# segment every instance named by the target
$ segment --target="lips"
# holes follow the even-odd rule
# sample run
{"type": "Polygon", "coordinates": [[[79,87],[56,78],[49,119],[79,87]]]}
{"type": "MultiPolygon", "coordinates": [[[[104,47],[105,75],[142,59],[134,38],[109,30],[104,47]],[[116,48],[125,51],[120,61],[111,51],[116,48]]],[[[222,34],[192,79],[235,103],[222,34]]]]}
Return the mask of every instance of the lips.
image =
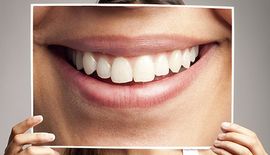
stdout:
{"type": "Polygon", "coordinates": [[[187,45],[182,42],[177,47],[176,40],[165,40],[160,41],[157,36],[155,41],[163,44],[153,46],[152,40],[144,40],[146,44],[139,43],[139,44],[124,45],[125,40],[120,41],[116,41],[106,38],[100,44],[100,39],[92,38],[91,42],[95,42],[96,44],[89,43],[85,44],[90,38],[78,43],[78,40],[61,42],[61,46],[66,45],[67,50],[65,51],[66,59],[62,57],[56,56],[56,62],[60,73],[65,81],[66,80],[83,99],[85,99],[87,104],[98,106],[102,106],[114,108],[146,108],[164,103],[167,100],[181,94],[196,78],[206,64],[217,44],[213,42],[202,44],[194,44],[199,41],[187,41],[187,45]],[[132,50],[141,52],[136,53],[130,52],[132,50]],[[132,47],[131,50],[127,50],[128,47],[132,47]],[[112,50],[109,52],[110,46],[112,50]]]}

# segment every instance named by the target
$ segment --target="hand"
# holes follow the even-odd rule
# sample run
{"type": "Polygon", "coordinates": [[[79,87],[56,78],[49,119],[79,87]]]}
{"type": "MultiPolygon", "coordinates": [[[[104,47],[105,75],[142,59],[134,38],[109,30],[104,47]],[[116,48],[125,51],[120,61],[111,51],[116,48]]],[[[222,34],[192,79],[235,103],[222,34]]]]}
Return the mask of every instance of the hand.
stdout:
{"type": "Polygon", "coordinates": [[[258,138],[255,133],[250,130],[236,124],[225,122],[220,126],[223,132],[223,133],[219,134],[217,139],[214,143],[214,144],[211,148],[211,150],[215,153],[219,155],[267,155],[266,151],[264,150],[263,146],[258,138]]]}
{"type": "Polygon", "coordinates": [[[30,144],[39,145],[54,141],[55,137],[53,134],[49,133],[25,133],[27,130],[39,124],[43,121],[43,117],[41,116],[35,116],[27,119],[22,122],[19,123],[12,128],[11,134],[9,138],[8,144],[5,150],[5,154],[3,155],[58,155],[59,153],[48,147],[42,146],[29,146],[25,148],[24,149],[25,146],[30,144]]]}

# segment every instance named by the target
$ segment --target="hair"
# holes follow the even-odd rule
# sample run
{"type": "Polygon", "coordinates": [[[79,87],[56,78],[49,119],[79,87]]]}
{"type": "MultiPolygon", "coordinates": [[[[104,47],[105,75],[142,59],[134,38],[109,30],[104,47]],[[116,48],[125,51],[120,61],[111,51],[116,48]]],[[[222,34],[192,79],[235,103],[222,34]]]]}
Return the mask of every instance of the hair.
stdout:
{"type": "Polygon", "coordinates": [[[127,154],[127,150],[125,149],[98,149],[82,148],[67,148],[66,150],[65,148],[64,155],[116,155],[127,154]]]}
{"type": "MultiPolygon", "coordinates": [[[[98,3],[113,3],[130,4],[134,3],[137,4],[165,4],[180,5],[184,5],[184,2],[181,0],[99,0],[98,3]]],[[[113,152],[117,150],[96,149],[80,148],[69,148],[65,149],[64,155],[104,155],[109,153],[107,152],[112,152],[108,154],[114,154],[117,152],[113,152]]],[[[125,150],[121,150],[124,151],[125,153],[125,150]]]]}
{"type": "Polygon", "coordinates": [[[130,3],[143,4],[167,4],[178,5],[182,5],[185,3],[181,0],[99,0],[99,3],[123,3],[121,4],[125,3],[124,4],[130,3]]]}

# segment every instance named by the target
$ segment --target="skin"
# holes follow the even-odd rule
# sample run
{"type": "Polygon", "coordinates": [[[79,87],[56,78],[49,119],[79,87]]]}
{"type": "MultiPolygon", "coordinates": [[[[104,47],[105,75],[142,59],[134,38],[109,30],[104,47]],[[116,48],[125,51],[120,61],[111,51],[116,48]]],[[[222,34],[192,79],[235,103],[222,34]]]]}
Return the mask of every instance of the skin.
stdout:
{"type": "Polygon", "coordinates": [[[54,141],[53,145],[90,145],[97,146],[102,145],[109,146],[113,145],[120,146],[177,146],[181,145],[198,146],[208,146],[212,144],[219,132],[219,123],[226,121],[230,121],[231,89],[231,33],[230,24],[226,22],[227,18],[221,16],[213,10],[207,9],[173,8],[164,8],[162,10],[150,8],[146,9],[112,8],[93,8],[59,7],[61,8],[49,7],[45,8],[35,7],[34,12],[34,98],[35,103],[34,110],[35,114],[42,114],[45,118],[43,124],[35,129],[37,131],[48,131],[54,133],[59,138],[54,141]],[[104,107],[97,107],[92,104],[87,104],[87,101],[63,79],[59,73],[59,67],[52,62],[56,61],[54,57],[47,48],[47,45],[62,37],[80,37],[86,35],[93,36],[101,34],[106,35],[127,35],[131,37],[136,36],[154,34],[173,34],[186,35],[203,39],[209,39],[220,43],[210,60],[190,86],[173,98],[160,105],[146,109],[135,110],[133,109],[112,109],[104,107]],[[137,29],[142,26],[144,26],[143,29],[137,29]],[[76,18],[79,14],[80,18],[76,18]],[[51,124],[58,124],[57,126],[51,124]]]}
{"type": "MultiPolygon", "coordinates": [[[[268,155],[256,134],[250,130],[236,124],[224,122],[221,126],[223,133],[219,134],[215,142],[211,148],[211,150],[199,150],[200,155],[211,155],[215,154],[220,155],[268,155]]],[[[54,155],[63,154],[65,150],[63,149],[52,149],[48,147],[40,146],[38,145],[43,145],[54,140],[55,136],[50,133],[24,133],[29,129],[39,124],[43,121],[43,116],[35,116],[27,119],[19,123],[13,127],[9,139],[8,144],[5,150],[5,155],[54,155]],[[25,147],[23,146],[32,144],[32,146],[25,147]]],[[[165,154],[163,153],[170,154],[181,155],[183,152],[172,150],[112,150],[102,152],[105,154],[111,154],[113,153],[131,155],[138,154],[150,155],[165,154]]]]}
{"type": "MultiPolygon", "coordinates": [[[[255,133],[247,129],[236,124],[232,124],[227,122],[221,125],[222,133],[217,136],[216,140],[211,148],[212,152],[210,150],[200,151],[200,154],[206,155],[208,154],[231,155],[267,155],[261,143],[255,133]]],[[[55,137],[54,134],[48,133],[26,133],[27,130],[39,124],[43,121],[43,116],[35,116],[27,119],[19,123],[13,127],[11,133],[6,150],[5,151],[5,155],[18,155],[51,154],[57,154],[65,152],[63,149],[59,149],[55,150],[47,147],[39,146],[54,141],[55,137]],[[24,146],[31,144],[33,146],[24,146]]],[[[35,26],[37,26],[40,21],[47,11],[49,11],[49,8],[45,8],[43,9],[36,9],[35,18],[35,26]]],[[[229,17],[230,12],[216,10],[216,14],[220,15],[226,22],[230,24],[231,19],[229,17]]],[[[163,151],[153,150],[141,150],[139,154],[153,154],[164,153],[163,151]]],[[[131,154],[138,153],[137,150],[130,150],[126,151],[122,151],[122,153],[131,154]]],[[[166,153],[182,154],[181,152],[177,151],[166,150],[166,153]]]]}

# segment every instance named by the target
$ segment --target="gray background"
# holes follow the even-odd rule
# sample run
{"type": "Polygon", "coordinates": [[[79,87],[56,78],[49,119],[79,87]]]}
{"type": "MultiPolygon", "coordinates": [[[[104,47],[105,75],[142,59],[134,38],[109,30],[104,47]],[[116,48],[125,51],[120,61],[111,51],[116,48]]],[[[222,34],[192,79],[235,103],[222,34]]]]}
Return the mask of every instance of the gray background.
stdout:
{"type": "MultiPolygon", "coordinates": [[[[257,133],[268,152],[270,152],[270,98],[270,49],[270,0],[239,0],[235,1],[219,0],[184,0],[187,4],[198,5],[214,5],[235,6],[235,107],[234,111],[235,115],[235,122],[240,124],[252,130],[257,133]]],[[[30,116],[30,3],[38,1],[30,0],[1,0],[0,3],[0,115],[0,154],[3,152],[7,142],[11,127],[18,122],[30,116]]],[[[96,0],[61,0],[52,2],[93,2],[96,0]]],[[[53,1],[47,0],[40,0],[39,3],[50,3],[53,1]]]]}

